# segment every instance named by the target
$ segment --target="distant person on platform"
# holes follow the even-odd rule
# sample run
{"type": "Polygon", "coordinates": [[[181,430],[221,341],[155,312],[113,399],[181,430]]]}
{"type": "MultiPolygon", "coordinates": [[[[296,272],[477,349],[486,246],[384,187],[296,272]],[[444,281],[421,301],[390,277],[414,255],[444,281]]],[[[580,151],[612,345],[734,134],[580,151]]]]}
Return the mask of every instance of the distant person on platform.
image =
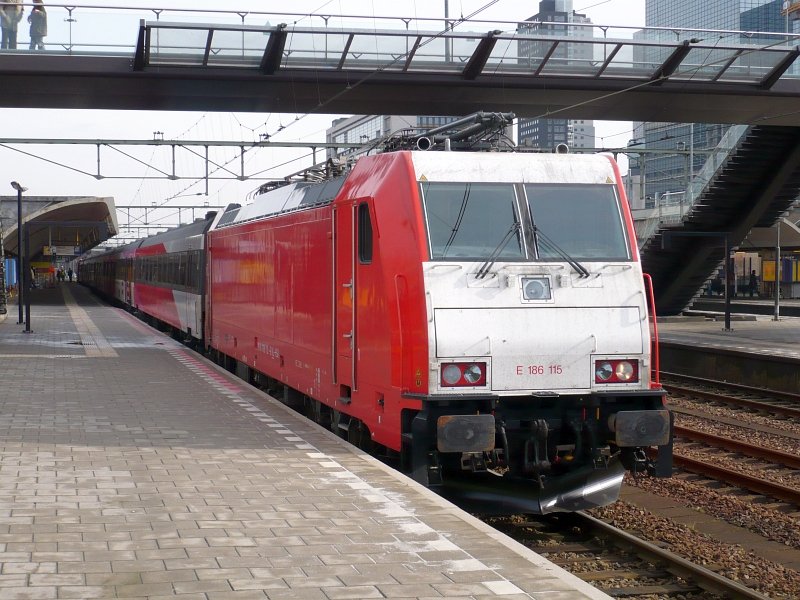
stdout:
{"type": "Polygon", "coordinates": [[[29,15],[27,20],[30,25],[30,50],[45,50],[43,40],[47,33],[47,17],[45,9],[43,5],[43,0],[33,0],[34,4],[29,15]]]}
{"type": "Polygon", "coordinates": [[[70,283],[71,282],[73,281],[73,277],[74,273],[72,269],[73,268],[69,268],[67,272],[70,283]]]}
{"type": "Polygon", "coordinates": [[[17,36],[18,24],[22,18],[24,10],[22,4],[22,0],[4,0],[4,4],[0,5],[0,26],[2,29],[2,39],[0,45],[2,49],[17,49],[17,36]]]}
{"type": "Polygon", "coordinates": [[[750,274],[749,281],[749,293],[752,298],[754,294],[758,297],[759,295],[757,289],[757,278],[756,271],[752,270],[750,274]]]}

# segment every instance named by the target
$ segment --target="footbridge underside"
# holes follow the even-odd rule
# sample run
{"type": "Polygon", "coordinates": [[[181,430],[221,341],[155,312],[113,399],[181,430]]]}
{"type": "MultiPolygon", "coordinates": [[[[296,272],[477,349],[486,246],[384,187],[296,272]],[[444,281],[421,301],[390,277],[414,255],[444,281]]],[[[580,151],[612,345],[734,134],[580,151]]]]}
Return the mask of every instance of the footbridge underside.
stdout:
{"type": "Polygon", "coordinates": [[[800,50],[791,39],[753,40],[749,34],[699,37],[697,32],[648,32],[640,39],[562,37],[543,31],[438,32],[352,29],[348,30],[280,25],[272,26],[219,25],[141,21],[139,28],[127,32],[133,52],[93,45],[91,51],[80,51],[71,45],[43,52],[16,51],[0,53],[0,76],[8,93],[0,95],[1,107],[281,112],[298,113],[465,115],[477,111],[513,111],[517,116],[619,120],[800,125],[800,78],[792,71],[800,50]]]}
{"type": "Polygon", "coordinates": [[[481,110],[512,111],[521,117],[580,118],[602,120],[713,122],[800,126],[800,80],[779,81],[769,88],[740,84],[670,82],[635,84],[625,79],[581,79],[553,76],[482,75],[468,81],[457,74],[427,73],[376,73],[363,80],[365,73],[348,71],[324,72],[284,69],[269,75],[240,69],[165,67],[134,71],[129,57],[0,56],[0,74],[9,93],[0,95],[0,107],[45,108],[267,112],[314,112],[356,114],[415,114],[462,115],[481,110]]]}

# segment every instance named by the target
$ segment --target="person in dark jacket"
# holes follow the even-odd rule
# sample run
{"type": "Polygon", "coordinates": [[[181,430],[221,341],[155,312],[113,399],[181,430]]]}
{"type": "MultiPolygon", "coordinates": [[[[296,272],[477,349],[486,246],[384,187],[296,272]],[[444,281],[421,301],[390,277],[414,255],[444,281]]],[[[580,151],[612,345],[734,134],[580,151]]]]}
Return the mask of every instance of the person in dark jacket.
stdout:
{"type": "Polygon", "coordinates": [[[1,45],[2,49],[17,49],[17,36],[18,24],[22,18],[23,12],[22,0],[5,0],[5,3],[0,8],[0,27],[2,30],[2,38],[1,45]]]}
{"type": "Polygon", "coordinates": [[[754,297],[754,293],[757,297],[761,295],[758,292],[758,280],[755,269],[750,272],[749,283],[749,289],[750,297],[754,297]]]}
{"type": "Polygon", "coordinates": [[[33,0],[34,4],[29,15],[27,20],[30,25],[30,50],[44,50],[43,38],[47,35],[47,17],[45,9],[43,5],[43,0],[33,0]]]}

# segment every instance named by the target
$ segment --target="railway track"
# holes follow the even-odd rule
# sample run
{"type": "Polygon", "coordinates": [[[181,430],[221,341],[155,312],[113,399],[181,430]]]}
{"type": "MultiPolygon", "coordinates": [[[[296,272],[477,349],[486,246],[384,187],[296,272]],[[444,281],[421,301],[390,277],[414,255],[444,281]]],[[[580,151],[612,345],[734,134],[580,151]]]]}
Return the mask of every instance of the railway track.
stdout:
{"type": "Polygon", "coordinates": [[[692,458],[677,453],[673,455],[674,465],[687,471],[708,477],[747,490],[800,506],[800,492],[796,489],[760,478],[751,476],[740,472],[711,464],[709,462],[692,458]]]}
{"type": "MultiPolygon", "coordinates": [[[[729,575],[741,577],[741,571],[732,574],[729,563],[724,567],[706,559],[708,553],[704,550],[686,552],[686,559],[664,549],[664,543],[653,543],[637,538],[639,517],[621,526],[629,529],[627,533],[588,515],[580,514],[567,526],[567,516],[558,531],[544,535],[540,528],[532,539],[519,531],[505,531],[551,561],[612,596],[631,600],[639,598],[679,598],[687,600],[714,598],[768,598],[763,594],[724,577],[713,571],[717,568],[729,575]],[[708,568],[693,564],[693,560],[712,566],[708,568]]],[[[719,412],[733,411],[725,420],[729,425],[749,430],[743,435],[782,435],[797,440],[797,434],[787,433],[765,423],[771,419],[779,421],[797,421],[800,416],[800,395],[696,378],[673,378],[664,384],[668,391],[701,401],[695,410],[671,406],[675,411],[717,422],[719,412]],[[717,409],[706,414],[701,407],[704,402],[717,405],[717,409]],[[747,424],[747,414],[758,414],[761,418],[747,424]]],[[[685,471],[744,490],[746,497],[756,494],[800,507],[800,490],[736,470],[708,464],[708,461],[681,455],[680,442],[675,448],[675,465],[685,471]]],[[[676,437],[694,444],[701,444],[735,454],[735,460],[743,465],[755,459],[769,463],[762,470],[800,469],[800,454],[771,449],[768,442],[750,443],[697,430],[678,424],[675,430],[676,437]]],[[[697,548],[693,542],[676,545],[673,540],[669,545],[674,551],[683,553],[682,548],[697,548]]],[[[657,534],[647,533],[649,526],[641,535],[652,540],[667,540],[657,534]]],[[[523,521],[515,529],[525,529],[532,521],[523,521]]],[[[782,521],[769,521],[779,532],[782,521]]],[[[796,597],[791,593],[773,597],[796,597]]],[[[775,505],[767,502],[762,510],[775,505]]],[[[600,511],[604,518],[613,514],[600,511]]],[[[762,591],[771,588],[754,585],[762,591]]],[[[695,494],[702,497],[703,493],[699,488],[695,494]]],[[[714,520],[713,512],[706,518],[714,520]]]]}
{"type": "MultiPolygon", "coordinates": [[[[773,391],[709,380],[668,374],[670,380],[684,380],[690,385],[679,385],[670,381],[665,383],[665,388],[672,394],[678,394],[694,400],[698,399],[749,411],[755,411],[782,419],[794,420],[800,418],[800,395],[773,391]]],[[[800,506],[800,489],[721,465],[710,457],[687,456],[677,445],[673,460],[676,466],[686,471],[721,481],[736,487],[800,506]]],[[[797,454],[775,450],[761,443],[757,444],[741,440],[737,440],[684,426],[678,422],[675,427],[675,438],[698,443],[739,455],[766,461],[771,466],[800,470],[800,458],[797,454]]],[[[736,425],[744,429],[751,429],[755,432],[766,431],[765,427],[742,421],[736,425]]],[[[673,406],[675,413],[703,417],[697,411],[673,406]]],[[[714,415],[708,415],[705,419],[718,420],[714,415]]]]}
{"type": "Polygon", "coordinates": [[[674,429],[675,436],[734,452],[740,453],[755,458],[763,459],[773,463],[800,470],[800,456],[776,450],[753,444],[719,436],[687,427],[676,425],[674,429]]]}
{"type": "Polygon", "coordinates": [[[664,388],[670,393],[705,399],[711,401],[778,415],[789,418],[800,418],[800,394],[756,388],[742,385],[668,373],[662,374],[669,379],[663,382],[664,388]]]}
{"type": "MultiPolygon", "coordinates": [[[[714,479],[736,487],[800,506],[800,489],[782,484],[763,477],[756,476],[712,463],[714,457],[700,459],[686,455],[677,446],[673,456],[674,465],[686,471],[714,479]]],[[[766,468],[774,465],[790,469],[800,469],[800,456],[758,445],[711,434],[707,432],[676,425],[674,431],[676,438],[703,444],[709,447],[721,449],[736,454],[765,461],[769,464],[766,468]]]]}
{"type": "Polygon", "coordinates": [[[580,512],[554,518],[516,521],[509,519],[497,519],[492,524],[526,545],[532,550],[598,588],[613,597],[631,600],[657,597],[670,598],[702,599],[716,597],[730,599],[763,600],[767,597],[739,583],[726,578],[703,566],[694,563],[658,546],[586,513],[580,512]]]}

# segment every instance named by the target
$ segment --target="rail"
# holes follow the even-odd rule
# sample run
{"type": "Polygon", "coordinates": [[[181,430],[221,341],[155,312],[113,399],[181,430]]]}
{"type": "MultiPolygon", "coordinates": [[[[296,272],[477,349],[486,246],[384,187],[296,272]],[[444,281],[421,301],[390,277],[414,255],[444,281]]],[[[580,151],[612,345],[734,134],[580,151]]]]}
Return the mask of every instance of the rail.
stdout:
{"type": "Polygon", "coordinates": [[[800,456],[736,440],[677,425],[673,428],[675,437],[680,437],[730,451],[765,460],[794,469],[800,469],[800,456]]]}
{"type": "Polygon", "coordinates": [[[768,600],[767,597],[739,583],[726,578],[700,565],[695,564],[671,552],[639,538],[615,527],[586,513],[576,513],[576,517],[583,521],[588,528],[634,549],[637,554],[657,564],[661,564],[671,572],[685,577],[694,582],[707,591],[719,594],[724,597],[740,600],[768,600]]]}
{"type": "MultiPolygon", "coordinates": [[[[791,418],[800,418],[800,409],[797,405],[789,406],[735,396],[727,395],[721,392],[715,392],[677,385],[673,383],[665,383],[664,387],[668,392],[701,398],[713,402],[717,402],[758,411],[767,412],[791,418]]],[[[669,373],[664,373],[667,375],[693,381],[707,385],[714,385],[741,392],[763,396],[772,396],[778,399],[797,403],[798,399],[796,394],[770,390],[725,382],[720,382],[669,373]]]]}
{"type": "Polygon", "coordinates": [[[800,493],[797,489],[768,481],[729,469],[710,464],[706,462],[675,453],[672,454],[675,466],[691,472],[709,477],[716,480],[723,481],[731,485],[773,498],[785,501],[800,506],[800,493]]]}

